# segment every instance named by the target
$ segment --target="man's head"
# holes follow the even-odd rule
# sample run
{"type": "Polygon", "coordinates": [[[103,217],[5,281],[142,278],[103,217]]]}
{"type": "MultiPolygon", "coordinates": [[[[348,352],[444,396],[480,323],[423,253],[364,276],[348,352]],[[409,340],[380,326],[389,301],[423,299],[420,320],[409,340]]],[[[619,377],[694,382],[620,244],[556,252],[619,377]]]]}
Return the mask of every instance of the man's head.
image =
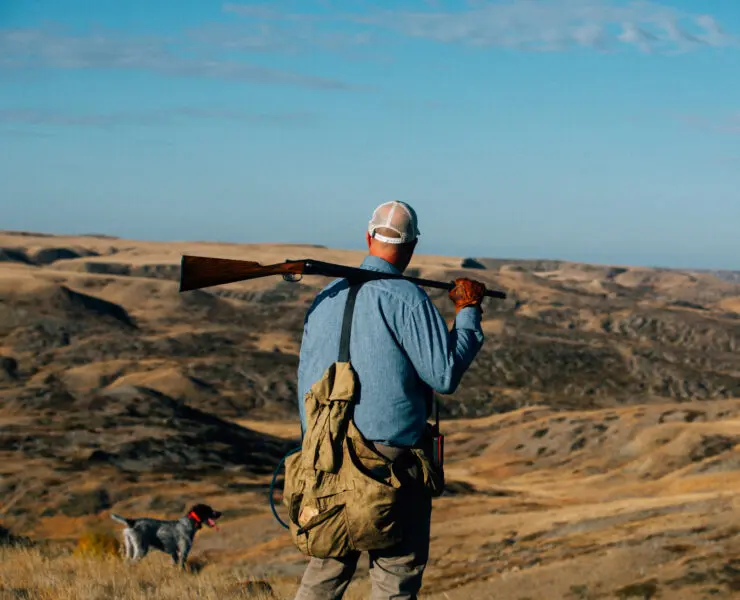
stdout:
{"type": "Polygon", "coordinates": [[[416,214],[413,208],[404,202],[391,201],[380,205],[375,210],[369,224],[366,239],[370,255],[376,256],[385,260],[402,272],[406,269],[413,255],[418,239],[419,233],[416,214]]]}

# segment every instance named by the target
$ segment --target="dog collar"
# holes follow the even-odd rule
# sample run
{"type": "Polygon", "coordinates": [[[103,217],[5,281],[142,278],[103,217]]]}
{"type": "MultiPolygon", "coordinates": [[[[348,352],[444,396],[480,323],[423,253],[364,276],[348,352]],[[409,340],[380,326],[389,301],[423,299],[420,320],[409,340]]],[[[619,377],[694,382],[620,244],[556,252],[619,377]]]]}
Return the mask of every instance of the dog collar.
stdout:
{"type": "Polygon", "coordinates": [[[199,518],[195,512],[191,511],[187,516],[195,521],[198,528],[202,527],[202,523],[200,518],[199,518]]]}

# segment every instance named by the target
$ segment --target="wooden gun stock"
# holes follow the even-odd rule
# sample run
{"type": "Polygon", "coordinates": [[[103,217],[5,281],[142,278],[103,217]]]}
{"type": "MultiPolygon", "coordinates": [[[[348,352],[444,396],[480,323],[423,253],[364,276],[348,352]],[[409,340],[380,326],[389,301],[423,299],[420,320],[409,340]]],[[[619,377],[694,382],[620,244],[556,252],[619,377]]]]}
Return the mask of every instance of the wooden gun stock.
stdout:
{"type": "Polygon", "coordinates": [[[180,287],[179,291],[188,291],[273,275],[282,275],[293,276],[302,274],[304,269],[302,261],[295,261],[263,266],[258,262],[184,255],[181,262],[180,287]]]}
{"type": "MultiPolygon", "coordinates": [[[[366,281],[380,279],[404,279],[420,286],[449,290],[454,287],[454,282],[447,283],[401,275],[384,273],[318,261],[312,259],[292,260],[270,265],[262,265],[258,262],[184,255],[181,262],[180,292],[274,275],[282,275],[287,281],[298,281],[302,275],[309,274],[348,279],[356,281],[366,281]]],[[[506,299],[506,293],[495,290],[487,290],[484,296],[506,299]]]]}

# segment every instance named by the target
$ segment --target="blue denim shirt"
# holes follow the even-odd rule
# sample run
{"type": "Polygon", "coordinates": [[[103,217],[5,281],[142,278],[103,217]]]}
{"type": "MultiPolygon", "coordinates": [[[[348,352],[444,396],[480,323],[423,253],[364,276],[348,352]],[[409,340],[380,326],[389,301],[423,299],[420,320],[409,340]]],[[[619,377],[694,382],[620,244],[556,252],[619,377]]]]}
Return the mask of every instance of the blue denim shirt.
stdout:
{"type": "MultiPolygon", "coordinates": [[[[480,323],[481,313],[478,308],[466,307],[457,314],[454,327],[449,332],[445,320],[424,290],[409,281],[387,279],[365,282],[357,294],[350,344],[350,360],[360,382],[354,413],[355,425],[368,440],[395,446],[410,446],[416,443],[430,414],[433,390],[441,394],[452,394],[481,347],[484,338],[480,323]]],[[[329,284],[316,298],[305,318],[298,373],[298,399],[302,430],[306,431],[304,397],[312,385],[321,378],[325,370],[338,359],[339,341],[348,285],[347,280],[339,279],[329,284]]],[[[367,255],[360,268],[392,273],[400,273],[390,263],[377,257],[367,255]]]]}

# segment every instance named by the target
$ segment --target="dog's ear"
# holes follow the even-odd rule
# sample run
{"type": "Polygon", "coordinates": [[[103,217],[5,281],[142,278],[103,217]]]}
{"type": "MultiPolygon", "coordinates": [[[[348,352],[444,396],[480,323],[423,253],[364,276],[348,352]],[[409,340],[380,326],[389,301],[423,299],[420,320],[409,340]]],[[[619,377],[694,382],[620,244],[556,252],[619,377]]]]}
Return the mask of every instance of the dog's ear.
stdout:
{"type": "Polygon", "coordinates": [[[216,511],[209,505],[200,503],[192,506],[189,512],[193,512],[201,518],[207,518],[211,517],[216,514],[221,514],[216,511]]]}
{"type": "Polygon", "coordinates": [[[188,514],[193,513],[194,513],[199,516],[208,511],[208,507],[206,505],[202,504],[194,504],[196,505],[192,505],[188,511],[188,514]]]}

